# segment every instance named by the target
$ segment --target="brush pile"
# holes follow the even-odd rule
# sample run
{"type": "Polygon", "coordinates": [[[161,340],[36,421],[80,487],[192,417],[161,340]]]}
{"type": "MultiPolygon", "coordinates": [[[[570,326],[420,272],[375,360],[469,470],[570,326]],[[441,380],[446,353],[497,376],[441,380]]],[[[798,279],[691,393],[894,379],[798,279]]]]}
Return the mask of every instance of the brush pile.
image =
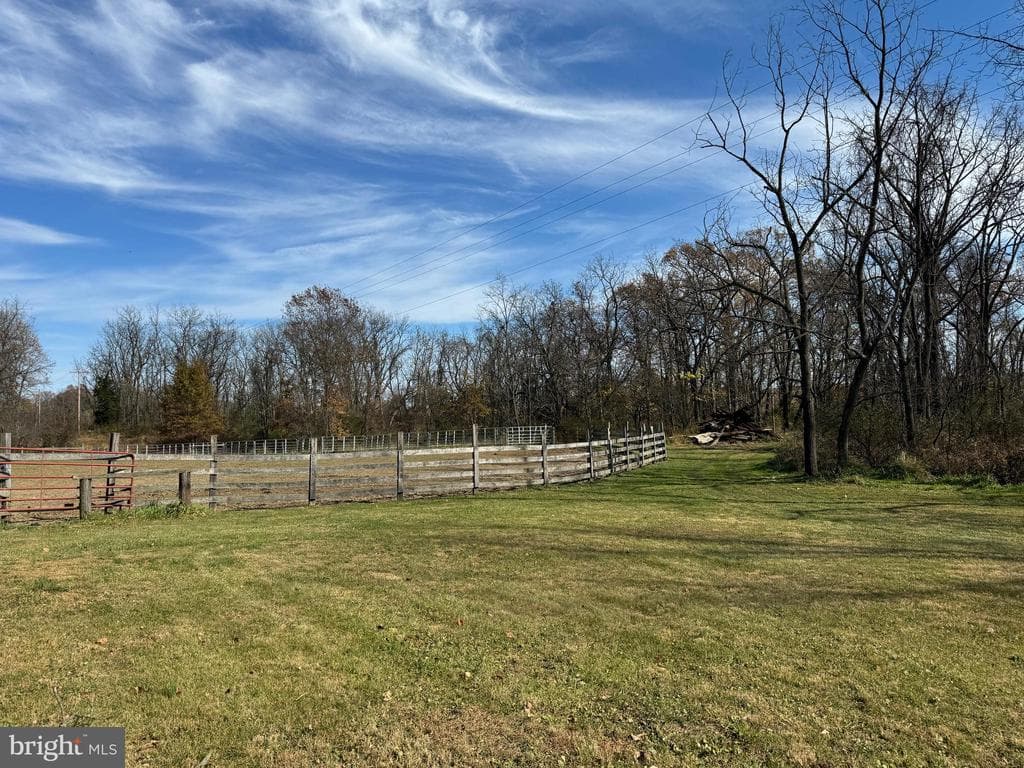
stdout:
{"type": "Polygon", "coordinates": [[[776,434],[770,429],[766,428],[755,422],[753,415],[745,407],[733,412],[716,412],[712,414],[712,419],[699,425],[700,432],[689,437],[695,445],[709,446],[721,443],[732,444],[774,439],[776,434]]]}

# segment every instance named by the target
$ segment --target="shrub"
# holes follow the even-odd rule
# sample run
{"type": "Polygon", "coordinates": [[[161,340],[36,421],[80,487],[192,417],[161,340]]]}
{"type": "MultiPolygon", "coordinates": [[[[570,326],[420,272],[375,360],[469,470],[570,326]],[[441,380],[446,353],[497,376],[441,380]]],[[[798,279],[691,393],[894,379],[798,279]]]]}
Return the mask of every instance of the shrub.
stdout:
{"type": "MultiPolygon", "coordinates": [[[[901,447],[903,439],[900,416],[883,408],[864,408],[854,423],[851,438],[851,462],[854,468],[859,464],[876,471],[877,476],[889,479],[925,481],[938,477],[976,482],[979,478],[1002,484],[1024,484],[1024,438],[989,435],[964,437],[938,424],[919,423],[920,448],[913,455],[901,447]]],[[[823,408],[824,414],[818,441],[820,474],[825,477],[837,475],[836,446],[836,424],[832,412],[823,408]]],[[[777,445],[771,467],[777,471],[800,472],[803,466],[801,434],[795,432],[784,435],[777,445]]]]}
{"type": "MultiPolygon", "coordinates": [[[[801,433],[784,433],[775,444],[775,454],[769,466],[776,471],[785,472],[803,472],[803,449],[801,433]]],[[[837,464],[834,440],[832,444],[825,442],[823,438],[819,437],[818,451],[819,473],[823,476],[833,476],[837,474],[837,464]]]]}
{"type": "Polygon", "coordinates": [[[959,440],[951,438],[940,445],[928,445],[921,450],[922,461],[936,474],[964,477],[977,476],[988,476],[1001,484],[1024,483],[1024,442],[1019,439],[1007,445],[984,437],[959,440]]]}
{"type": "Polygon", "coordinates": [[[927,481],[933,478],[924,462],[919,458],[901,450],[892,462],[881,467],[879,471],[880,476],[887,479],[927,481]]]}
{"type": "Polygon", "coordinates": [[[795,472],[801,470],[803,457],[802,450],[802,441],[798,435],[791,433],[784,433],[776,444],[773,458],[769,463],[771,468],[780,472],[795,472]]]}

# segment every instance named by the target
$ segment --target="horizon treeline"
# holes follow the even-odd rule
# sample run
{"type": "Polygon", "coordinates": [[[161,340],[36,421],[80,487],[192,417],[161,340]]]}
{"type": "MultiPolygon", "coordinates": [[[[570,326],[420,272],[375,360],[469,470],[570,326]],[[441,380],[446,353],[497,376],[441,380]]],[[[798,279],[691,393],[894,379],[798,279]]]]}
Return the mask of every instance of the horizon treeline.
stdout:
{"type": "MultiPolygon", "coordinates": [[[[703,232],[632,268],[598,256],[568,286],[549,282],[533,289],[498,280],[480,307],[477,324],[462,331],[427,329],[361,304],[330,287],[315,286],[290,298],[278,320],[256,330],[188,306],[161,311],[127,306],[105,325],[88,358],[88,424],[147,437],[171,437],[166,411],[192,411],[166,394],[177,373],[181,392],[202,392],[202,410],[233,439],[539,424],[578,434],[607,424],[665,424],[670,431],[688,430],[715,412],[747,408],[763,423],[801,436],[793,457],[809,476],[859,463],[872,466],[913,465],[944,473],[988,473],[1004,481],[1024,481],[1024,129],[1018,88],[985,93],[950,41],[922,31],[912,6],[871,0],[857,5],[825,2],[807,8],[800,22],[817,35],[807,50],[788,51],[778,30],[768,35],[760,60],[775,107],[755,112],[742,89],[726,77],[727,107],[708,114],[700,135],[704,146],[731,158],[751,183],[737,198],[710,212],[703,232]],[[758,144],[754,125],[766,120],[773,140],[758,144]],[[749,215],[751,195],[760,214],[749,215]]],[[[37,408],[25,398],[39,378],[38,366],[19,374],[8,365],[0,376],[0,422],[28,440],[59,442],[74,434],[74,388],[44,397],[37,408]]],[[[3,338],[5,313],[22,319],[11,334],[38,351],[19,304],[0,304],[0,351],[15,348],[3,338]]]]}

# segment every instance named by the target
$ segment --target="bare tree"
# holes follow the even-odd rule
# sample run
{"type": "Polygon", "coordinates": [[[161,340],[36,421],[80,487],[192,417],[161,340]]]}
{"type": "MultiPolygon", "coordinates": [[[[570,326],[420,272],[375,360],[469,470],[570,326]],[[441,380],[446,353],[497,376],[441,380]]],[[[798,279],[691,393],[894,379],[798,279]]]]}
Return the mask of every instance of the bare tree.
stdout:
{"type": "MultiPolygon", "coordinates": [[[[796,307],[781,304],[794,331],[799,363],[803,425],[804,473],[811,477],[818,474],[817,427],[813,369],[812,308],[805,267],[819,229],[836,206],[845,198],[847,191],[833,181],[837,151],[831,106],[832,90],[827,50],[821,41],[811,51],[815,63],[808,74],[797,67],[783,39],[781,23],[775,23],[769,33],[761,66],[769,75],[773,89],[779,142],[772,150],[755,146],[747,103],[732,75],[724,80],[732,114],[708,114],[703,146],[721,151],[738,161],[760,186],[759,204],[785,236],[786,249],[762,251],[779,275],[792,272],[795,283],[796,307]],[[811,156],[797,147],[798,130],[814,120],[821,124],[817,153],[811,156]]],[[[754,286],[742,285],[743,290],[756,291],[754,286]]],[[[762,294],[768,300],[777,301],[771,294],[762,294]]]]}
{"type": "Polygon", "coordinates": [[[1005,29],[994,29],[987,25],[979,31],[974,32],[960,31],[957,34],[963,37],[984,43],[994,66],[1006,75],[1011,96],[1019,99],[1024,93],[1024,0],[1017,0],[1014,12],[1007,17],[1011,22],[1005,29]]]}
{"type": "Polygon", "coordinates": [[[161,364],[160,319],[158,310],[152,310],[148,317],[136,307],[125,307],[119,311],[116,318],[104,324],[100,337],[90,352],[89,365],[94,382],[106,378],[116,385],[119,401],[118,411],[124,427],[142,429],[155,425],[159,417],[159,397],[166,380],[166,372],[161,364]]]}
{"type": "Polygon", "coordinates": [[[853,144],[848,163],[851,175],[860,181],[832,211],[837,224],[820,239],[832,246],[832,253],[838,255],[852,310],[855,332],[847,351],[853,365],[841,413],[837,437],[837,463],[840,471],[849,464],[849,443],[851,423],[874,355],[906,305],[918,273],[878,244],[887,161],[890,148],[912,110],[914,100],[937,52],[933,40],[919,41],[914,35],[916,10],[882,0],[871,0],[862,12],[851,16],[842,5],[827,5],[824,15],[815,15],[819,28],[831,47],[831,55],[841,66],[839,78],[851,92],[837,121],[853,144]],[[898,290],[892,301],[885,287],[898,290]]]}
{"type": "Polygon", "coordinates": [[[1010,110],[998,110],[984,115],[975,92],[949,78],[914,90],[910,111],[890,146],[885,184],[890,232],[913,261],[919,277],[902,325],[906,337],[898,342],[906,352],[905,420],[908,445],[913,448],[916,441],[916,418],[936,418],[944,409],[943,385],[949,361],[944,329],[958,309],[953,268],[963,269],[971,254],[994,250],[1017,225],[1020,210],[1019,191],[1024,169],[1019,118],[1010,110]]]}
{"type": "Polygon", "coordinates": [[[818,475],[812,292],[808,285],[807,262],[837,216],[856,217],[857,229],[847,227],[847,234],[856,236],[857,244],[848,253],[860,340],[853,384],[846,409],[851,415],[878,336],[868,331],[865,300],[866,266],[877,224],[885,153],[891,134],[903,115],[905,81],[913,83],[923,69],[908,31],[913,27],[915,8],[890,0],[868,0],[862,3],[828,1],[804,6],[799,17],[805,28],[816,30],[816,36],[801,45],[810,60],[798,66],[785,43],[779,22],[770,31],[762,64],[774,88],[777,144],[766,148],[756,147],[748,106],[732,77],[725,78],[731,113],[708,115],[704,146],[723,151],[741,163],[761,189],[759,200],[772,225],[783,234],[784,250],[760,248],[765,257],[777,259],[774,271],[780,275],[792,270],[794,284],[792,308],[775,293],[763,293],[763,299],[776,302],[793,328],[799,368],[805,474],[818,475]]]}
{"type": "Polygon", "coordinates": [[[0,422],[7,431],[18,432],[18,414],[26,397],[37,387],[45,383],[51,364],[43,350],[24,305],[13,299],[0,300],[0,422]]]}

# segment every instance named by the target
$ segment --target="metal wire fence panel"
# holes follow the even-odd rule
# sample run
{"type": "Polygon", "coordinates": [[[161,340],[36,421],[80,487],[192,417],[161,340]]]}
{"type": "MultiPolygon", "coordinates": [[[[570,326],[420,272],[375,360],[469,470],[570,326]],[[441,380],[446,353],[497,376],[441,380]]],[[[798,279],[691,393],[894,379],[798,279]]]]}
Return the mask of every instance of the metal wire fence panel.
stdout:
{"type": "MultiPolygon", "coordinates": [[[[216,442],[217,454],[248,455],[308,454],[315,440],[317,454],[325,454],[372,450],[391,450],[397,447],[398,433],[385,433],[373,435],[321,436],[310,438],[287,438],[216,442]]],[[[557,440],[553,427],[532,425],[509,427],[477,427],[478,445],[538,445],[546,440],[551,445],[557,440]]],[[[409,448],[424,448],[473,446],[473,429],[403,432],[404,445],[409,448]]],[[[127,447],[140,456],[152,455],[189,456],[209,456],[213,450],[211,441],[205,440],[200,442],[167,444],[137,444],[127,447]]]]}

